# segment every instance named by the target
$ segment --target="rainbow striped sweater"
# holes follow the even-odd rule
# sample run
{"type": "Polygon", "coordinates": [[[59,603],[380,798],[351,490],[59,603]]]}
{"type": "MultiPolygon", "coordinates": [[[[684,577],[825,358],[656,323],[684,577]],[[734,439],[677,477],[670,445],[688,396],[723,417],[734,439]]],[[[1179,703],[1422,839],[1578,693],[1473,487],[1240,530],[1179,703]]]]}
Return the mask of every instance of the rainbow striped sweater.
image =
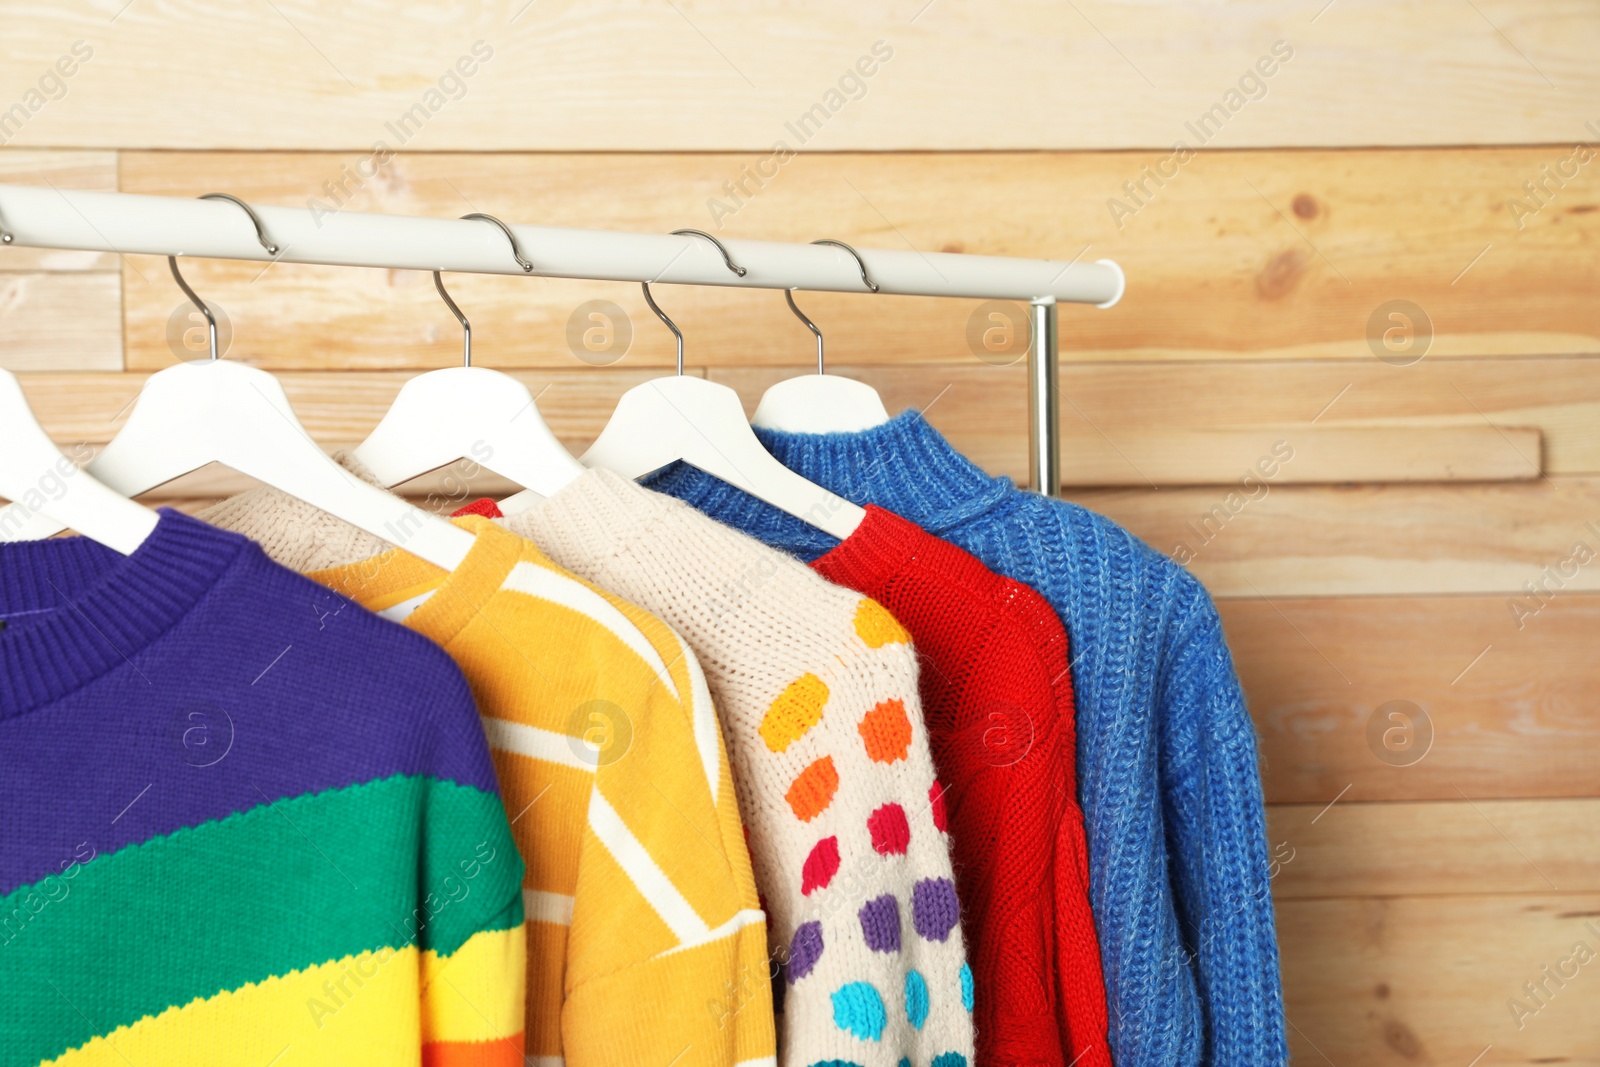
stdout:
{"type": "Polygon", "coordinates": [[[268,560],[252,542],[166,510],[153,534],[127,558],[82,538],[0,546],[0,1011],[0,1067],[40,1064],[522,1065],[525,956],[523,873],[474,703],[458,668],[431,641],[359,608],[268,560]]]}

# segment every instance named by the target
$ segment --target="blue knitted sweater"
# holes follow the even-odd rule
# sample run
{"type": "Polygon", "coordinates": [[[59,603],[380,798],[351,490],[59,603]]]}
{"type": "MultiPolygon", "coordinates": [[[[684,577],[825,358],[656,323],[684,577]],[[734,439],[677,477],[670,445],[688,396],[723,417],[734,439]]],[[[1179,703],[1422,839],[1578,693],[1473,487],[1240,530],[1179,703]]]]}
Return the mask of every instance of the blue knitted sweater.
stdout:
{"type": "MultiPolygon", "coordinates": [[[[757,431],[782,463],[852,502],[882,506],[974,554],[993,570],[1036,588],[1055,606],[1069,631],[1077,708],[1078,778],[1089,838],[1091,892],[1107,987],[1112,1050],[1118,1067],[1250,1067],[1285,1064],[1287,1053],[1256,739],[1213,602],[1195,577],[1115,524],[1081,507],[1019,490],[1006,478],[991,478],[952,448],[917,412],[909,411],[883,426],[857,434],[800,435],[757,431]]],[[[833,538],[698,470],[676,463],[647,483],[769,543],[811,561],[838,543],[833,538]]]]}

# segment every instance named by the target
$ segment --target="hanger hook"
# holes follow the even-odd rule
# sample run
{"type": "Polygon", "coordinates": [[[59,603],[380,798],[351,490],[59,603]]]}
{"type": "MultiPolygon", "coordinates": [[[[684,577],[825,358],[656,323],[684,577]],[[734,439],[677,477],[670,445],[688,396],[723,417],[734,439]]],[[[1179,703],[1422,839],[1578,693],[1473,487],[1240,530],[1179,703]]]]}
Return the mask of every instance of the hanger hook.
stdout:
{"type": "Polygon", "coordinates": [[[691,235],[704,238],[712,242],[721,254],[728,269],[737,276],[742,278],[748,274],[747,269],[734,263],[728,250],[718,238],[704,231],[696,229],[680,229],[672,231],[672,235],[691,235]]]}
{"type": "MultiPolygon", "coordinates": [[[[175,281],[185,295],[207,320],[209,361],[216,362],[220,359],[217,322],[214,313],[185,280],[178,266],[176,256],[167,256],[169,269],[175,281]]],[[[198,198],[228,201],[242,208],[250,218],[260,243],[270,256],[277,256],[281,249],[267,237],[262,222],[251,207],[241,199],[226,193],[209,193],[198,198]]]]}
{"type": "MultiPolygon", "coordinates": [[[[684,342],[682,332],[660,308],[652,296],[648,282],[642,282],[641,287],[646,303],[656,315],[674,334],[676,345],[676,372],[681,377],[684,372],[684,342]]],[[[721,254],[728,269],[737,276],[744,277],[747,273],[747,269],[734,263],[729,252],[719,239],[708,233],[695,229],[682,229],[673,231],[672,235],[690,235],[702,237],[712,242],[721,254]]]]}
{"type": "Polygon", "coordinates": [[[432,274],[436,290],[463,329],[463,367],[472,367],[471,323],[467,318],[442,284],[441,271],[435,270],[432,274]]]}
{"type": "Polygon", "coordinates": [[[244,210],[249,217],[254,227],[260,243],[270,256],[277,256],[280,251],[280,247],[268,239],[262,222],[250,205],[241,199],[228,193],[213,193],[203,194],[199,199],[220,200],[231,202],[244,210]]]}
{"type": "Polygon", "coordinates": [[[668,316],[662,311],[653,298],[648,282],[642,282],[641,287],[646,303],[655,314],[673,333],[676,341],[676,361],[677,373],[680,377],[684,372],[684,341],[682,332],[668,316]]]}
{"type": "Polygon", "coordinates": [[[490,222],[501,230],[510,244],[515,260],[525,273],[532,273],[535,269],[534,264],[523,256],[520,246],[512,230],[503,221],[492,215],[480,212],[474,212],[460,217],[464,220],[480,220],[490,222]]]}
{"type": "Polygon", "coordinates": [[[218,329],[214,314],[207,304],[192,289],[181,274],[175,256],[168,256],[167,259],[172,276],[189,301],[201,312],[207,322],[208,330],[209,362],[216,362],[219,358],[218,329]]]}
{"type": "Polygon", "coordinates": [[[795,289],[785,289],[785,298],[790,309],[796,316],[816,337],[817,351],[817,375],[825,374],[824,365],[824,340],[822,332],[815,324],[796,304],[792,295],[795,289]]]}
{"type": "Polygon", "coordinates": [[[850,254],[857,262],[863,282],[867,287],[869,291],[875,294],[881,290],[878,284],[872,281],[869,275],[865,264],[859,253],[851,246],[844,242],[832,239],[820,239],[810,243],[814,245],[826,245],[841,248],[850,254]]]}
{"type": "Polygon", "coordinates": [[[11,244],[14,240],[14,235],[10,232],[5,223],[3,215],[0,215],[0,244],[11,244]]]}
{"type": "MultiPolygon", "coordinates": [[[[442,284],[441,271],[436,270],[432,272],[436,290],[463,328],[463,367],[472,367],[471,323],[442,284]]],[[[525,258],[521,251],[519,243],[510,228],[501,220],[487,213],[475,212],[460,217],[464,220],[480,220],[490,222],[500,229],[510,244],[514,258],[526,274],[535,271],[534,264],[525,258]]]]}

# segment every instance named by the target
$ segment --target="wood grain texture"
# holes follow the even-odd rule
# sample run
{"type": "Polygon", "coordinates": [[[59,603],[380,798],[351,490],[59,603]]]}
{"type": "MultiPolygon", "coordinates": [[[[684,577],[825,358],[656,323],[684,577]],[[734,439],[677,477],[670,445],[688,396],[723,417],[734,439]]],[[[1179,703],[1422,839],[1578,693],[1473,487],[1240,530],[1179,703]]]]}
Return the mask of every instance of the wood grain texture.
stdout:
{"type": "MultiPolygon", "coordinates": [[[[713,217],[707,206],[752,157],[728,155],[400,155],[363,180],[360,154],[126,153],[120,180],[125,191],[188,197],[223,188],[253,202],[448,216],[482,209],[512,221],[654,232],[695,225],[727,237],[804,241],[829,236],[863,246],[1058,258],[1115,258],[1131,280],[1126,297],[1112,309],[1067,308],[1060,340],[1065,361],[1332,360],[1399,373],[1380,359],[1547,355],[1600,353],[1600,261],[1600,160],[1582,166],[1531,215],[1514,216],[1507,204],[1571,149],[1539,148],[1205,153],[1184,166],[1133,215],[1114,219],[1108,205],[1154,156],[1124,153],[825,154],[795,157],[730,216],[713,217]],[[1395,301],[1410,301],[1409,319],[1393,320],[1395,301]]],[[[201,292],[222,303],[272,366],[287,369],[425,367],[446,359],[452,321],[422,274],[293,266],[199,263],[189,270],[201,292]]],[[[459,277],[452,288],[501,366],[575,366],[566,324],[585,300],[613,300],[632,321],[628,366],[668,366],[672,338],[645,308],[636,285],[525,278],[459,277]]],[[[936,362],[985,369],[981,339],[993,307],[966,301],[806,293],[801,303],[830,339],[835,363],[936,362]]],[[[661,303],[686,332],[690,362],[719,366],[794,365],[811,353],[811,339],[774,292],[661,287],[661,303]]],[[[131,368],[152,370],[171,360],[160,331],[177,293],[155,264],[129,257],[127,322],[131,368]]]]}
{"type": "MultiPolygon", "coordinates": [[[[1553,467],[1576,471],[1600,465],[1600,359],[1522,361],[1512,367],[1503,361],[1437,361],[1404,370],[1318,363],[1133,365],[1067,363],[1060,368],[1063,483],[1068,486],[1127,485],[1143,488],[1236,482],[1279,451],[1292,457],[1275,465],[1273,484],[1366,481],[1528,480],[1553,467]]],[[[1026,480],[1026,368],[935,365],[830,365],[830,371],[874,385],[892,413],[915,406],[963,452],[988,471],[1026,480]]],[[[708,369],[711,377],[738,390],[751,414],[768,386],[814,367],[708,369]]]]}
{"type": "Polygon", "coordinates": [[[1293,1063],[1398,1067],[1418,1064],[1467,1065],[1472,1063],[1531,1067],[1538,1064],[1600,1066],[1600,1029],[1594,1025],[1600,946],[1600,894],[1582,894],[1289,901],[1277,909],[1293,1063]],[[1569,978],[1560,985],[1544,979],[1541,969],[1570,961],[1577,943],[1585,945],[1589,963],[1566,965],[1569,978]],[[1544,981],[1549,994],[1533,1000],[1523,987],[1544,981]],[[1527,1011],[1515,1015],[1508,1005],[1516,997],[1527,1011]]]}
{"type": "Polygon", "coordinates": [[[1318,5],[1146,5],[1109,2],[899,5],[892,9],[830,1],[801,6],[704,0],[667,5],[526,4],[523,0],[397,8],[374,0],[333,6],[293,0],[257,6],[210,0],[136,6],[8,0],[0,17],[21,29],[5,38],[6,97],[17,98],[79,38],[94,50],[60,98],[41,108],[14,136],[20,144],[137,148],[256,147],[361,149],[397,133],[426,149],[767,149],[777,140],[835,149],[1166,148],[1211,108],[1220,108],[1221,128],[1207,135],[1223,146],[1559,142],[1578,136],[1600,84],[1589,58],[1600,33],[1600,16],[1580,0],[1550,0],[1533,8],[1498,0],[1473,5],[1346,0],[1327,10],[1318,5]],[[840,80],[879,40],[893,56],[858,87],[840,80]],[[1267,79],[1240,81],[1280,40],[1294,55],[1267,79]],[[188,54],[205,57],[204,89],[170,54],[178,41],[188,54]],[[481,62],[469,76],[440,84],[477,41],[481,62]],[[818,127],[797,138],[787,126],[820,104],[818,127]]]}
{"type": "Polygon", "coordinates": [[[110,370],[122,367],[122,328],[119,297],[120,281],[118,274],[103,272],[41,273],[0,273],[0,365],[11,370],[110,370]]]}
{"type": "Polygon", "coordinates": [[[1273,890],[1276,901],[1335,898],[1503,894],[1600,893],[1600,798],[1503,801],[1459,798],[1446,802],[1404,803],[1364,803],[1342,800],[1332,805],[1274,805],[1267,811],[1275,865],[1273,890]]]}
{"type": "Polygon", "coordinates": [[[1600,598],[1545,582],[1541,596],[1327,598],[1224,601],[1218,606],[1261,741],[1263,782],[1269,801],[1325,805],[1339,795],[1348,801],[1600,796],[1600,719],[1593,694],[1600,691],[1600,663],[1591,652],[1600,626],[1600,598]]]}
{"type": "MultiPolygon", "coordinates": [[[[1288,597],[1459,593],[1522,595],[1525,583],[1539,581],[1545,567],[1559,568],[1580,541],[1600,549],[1600,479],[1562,476],[1533,482],[1477,485],[1299,486],[1246,485],[1145,490],[1072,490],[1068,497],[1112,519],[1189,567],[1216,597],[1288,597]]],[[[1574,562],[1567,590],[1600,590],[1600,568],[1574,562]]]]}

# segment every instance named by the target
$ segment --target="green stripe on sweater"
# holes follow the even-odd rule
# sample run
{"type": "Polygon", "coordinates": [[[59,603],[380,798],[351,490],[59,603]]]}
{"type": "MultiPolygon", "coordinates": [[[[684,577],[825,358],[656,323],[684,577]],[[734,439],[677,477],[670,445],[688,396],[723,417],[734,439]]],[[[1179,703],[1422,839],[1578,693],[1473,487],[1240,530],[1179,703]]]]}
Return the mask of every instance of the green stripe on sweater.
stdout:
{"type": "Polygon", "coordinates": [[[522,867],[499,798],[474,788],[426,777],[398,776],[330,791],[281,800],[101,856],[78,869],[72,879],[54,878],[0,897],[0,1035],[0,1065],[36,1064],[147,1015],[271,976],[369,950],[413,944],[449,956],[476,931],[520,925],[522,867]]]}

